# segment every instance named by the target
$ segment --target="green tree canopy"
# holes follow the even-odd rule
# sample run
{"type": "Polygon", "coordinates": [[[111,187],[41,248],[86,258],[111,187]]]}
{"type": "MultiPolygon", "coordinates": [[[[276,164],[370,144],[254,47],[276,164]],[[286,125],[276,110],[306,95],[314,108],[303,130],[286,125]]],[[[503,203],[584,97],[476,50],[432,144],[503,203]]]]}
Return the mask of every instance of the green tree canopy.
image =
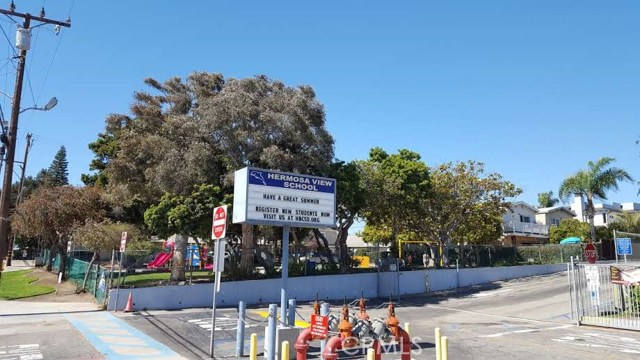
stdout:
{"type": "Polygon", "coordinates": [[[559,201],[559,199],[553,197],[553,191],[547,191],[549,192],[539,193],[538,196],[538,204],[540,208],[544,208],[551,207],[555,206],[559,201]]]}
{"type": "Polygon", "coordinates": [[[550,228],[549,239],[550,243],[558,243],[562,240],[566,238],[573,237],[580,237],[583,241],[589,238],[590,229],[589,224],[582,222],[577,219],[563,219],[558,226],[554,226],[550,228]]]}
{"type": "Polygon", "coordinates": [[[609,224],[609,228],[624,232],[635,233],[640,234],[640,213],[636,213],[624,212],[624,213],[617,215],[615,220],[609,224]]]}
{"type": "Polygon", "coordinates": [[[466,242],[474,243],[495,241],[499,235],[498,231],[502,215],[509,207],[508,199],[520,194],[521,190],[511,183],[503,179],[501,175],[494,173],[485,175],[484,164],[473,161],[442,164],[431,172],[432,188],[428,197],[424,198],[422,205],[426,211],[425,219],[420,224],[419,233],[429,240],[438,242],[442,248],[453,242],[462,244],[466,242]]]}
{"type": "Polygon", "coordinates": [[[362,186],[366,191],[366,206],[362,212],[363,217],[367,222],[363,236],[364,241],[383,241],[388,240],[393,244],[401,235],[413,232],[424,219],[425,210],[421,202],[429,196],[430,186],[429,170],[418,153],[405,149],[399,150],[397,154],[389,154],[379,147],[371,149],[368,160],[360,163],[362,175],[362,186]],[[378,236],[382,234],[390,234],[384,238],[374,238],[370,235],[378,236]]]}
{"type": "MultiPolygon", "coordinates": [[[[75,228],[84,224],[89,220],[100,221],[104,216],[106,206],[103,201],[100,191],[95,188],[78,188],[70,186],[59,186],[55,187],[41,187],[36,190],[33,195],[18,205],[11,221],[12,229],[17,235],[29,238],[41,238],[54,254],[58,251],[65,255],[68,241],[75,228]]],[[[64,266],[65,256],[61,265],[61,271],[64,272],[64,266]]]]}
{"type": "Polygon", "coordinates": [[[55,156],[53,161],[48,169],[46,173],[47,179],[47,185],[52,186],[60,186],[69,185],[68,174],[68,163],[66,155],[66,150],[65,146],[61,146],[55,156]]]}
{"type": "Polygon", "coordinates": [[[596,242],[596,231],[594,223],[595,208],[594,203],[594,199],[607,200],[606,193],[612,190],[618,190],[620,181],[633,181],[633,179],[627,171],[623,169],[610,166],[616,159],[608,157],[604,157],[595,162],[589,161],[586,169],[580,170],[573,175],[566,178],[560,186],[559,195],[561,199],[566,200],[574,194],[581,194],[585,196],[587,201],[585,210],[590,224],[591,239],[596,242]]]}
{"type": "MultiPolygon", "coordinates": [[[[310,86],[291,87],[262,75],[244,79],[225,79],[221,74],[194,72],[184,81],[176,76],[162,83],[154,79],[146,79],[145,83],[152,88],[151,92],[136,92],[130,115],[113,114],[106,118],[106,129],[90,147],[97,156],[90,166],[97,173],[83,177],[87,182],[106,186],[107,191],[113,201],[129,207],[134,200],[147,205],[158,203],[164,194],[187,196],[196,185],[207,184],[220,187],[225,192],[230,193],[231,176],[236,169],[249,166],[308,174],[327,175],[333,156],[333,139],[326,129],[324,109],[310,86]]],[[[243,257],[241,265],[249,275],[253,269],[252,258],[253,239],[248,225],[243,230],[243,257]]]]}

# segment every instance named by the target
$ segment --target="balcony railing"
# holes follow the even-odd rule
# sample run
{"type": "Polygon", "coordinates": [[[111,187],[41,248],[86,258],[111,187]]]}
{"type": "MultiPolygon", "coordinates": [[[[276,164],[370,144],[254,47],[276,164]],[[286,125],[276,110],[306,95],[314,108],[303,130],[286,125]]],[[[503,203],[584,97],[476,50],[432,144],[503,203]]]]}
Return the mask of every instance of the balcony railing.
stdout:
{"type": "Polygon", "coordinates": [[[515,233],[518,234],[524,234],[543,235],[548,236],[549,232],[549,226],[547,225],[532,223],[521,223],[523,222],[513,223],[509,222],[503,224],[504,233],[507,234],[515,233]]]}

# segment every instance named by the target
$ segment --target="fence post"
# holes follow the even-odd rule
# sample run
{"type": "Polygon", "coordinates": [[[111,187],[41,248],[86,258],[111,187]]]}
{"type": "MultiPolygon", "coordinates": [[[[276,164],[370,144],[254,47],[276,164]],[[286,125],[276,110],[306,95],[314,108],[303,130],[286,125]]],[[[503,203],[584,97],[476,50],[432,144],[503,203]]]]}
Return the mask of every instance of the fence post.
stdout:
{"type": "Polygon", "coordinates": [[[97,298],[98,281],[99,265],[97,264],[95,264],[95,276],[94,291],[93,293],[96,298],[97,298]]]}
{"type": "Polygon", "coordinates": [[[538,245],[538,249],[539,255],[540,264],[543,264],[541,253],[541,249],[542,245],[538,245]]]}

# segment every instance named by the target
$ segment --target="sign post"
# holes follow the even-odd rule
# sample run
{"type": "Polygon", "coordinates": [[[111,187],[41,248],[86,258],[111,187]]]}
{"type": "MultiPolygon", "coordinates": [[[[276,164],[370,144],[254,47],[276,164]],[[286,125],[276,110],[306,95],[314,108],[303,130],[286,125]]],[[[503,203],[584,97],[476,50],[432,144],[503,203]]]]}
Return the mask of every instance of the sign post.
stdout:
{"type": "Polygon", "coordinates": [[[595,264],[597,259],[597,250],[594,244],[592,243],[588,243],[585,247],[584,251],[584,255],[587,260],[590,264],[595,264]]]}
{"type": "MultiPolygon", "coordinates": [[[[119,291],[120,285],[122,266],[122,257],[126,249],[126,245],[128,237],[128,233],[125,231],[126,232],[122,232],[119,252],[120,254],[118,262],[119,267],[118,268],[119,272],[118,273],[117,285],[116,294],[116,298],[114,311],[117,311],[119,291]]],[[[113,272],[113,264],[112,262],[111,272],[113,272]]]]}
{"type": "Polygon", "coordinates": [[[336,226],[336,180],[328,178],[247,167],[235,172],[233,214],[233,223],[276,226],[283,227],[281,265],[282,263],[281,294],[281,322],[286,324],[287,304],[288,259],[289,255],[289,235],[290,227],[315,228],[332,228],[336,226]]]}
{"type": "Polygon", "coordinates": [[[214,208],[212,227],[212,238],[215,242],[213,261],[214,281],[212,307],[212,322],[210,346],[210,350],[209,352],[210,358],[214,358],[214,336],[215,328],[216,306],[216,295],[220,290],[221,273],[224,271],[224,256],[226,244],[224,238],[226,235],[227,207],[226,205],[214,208]]]}

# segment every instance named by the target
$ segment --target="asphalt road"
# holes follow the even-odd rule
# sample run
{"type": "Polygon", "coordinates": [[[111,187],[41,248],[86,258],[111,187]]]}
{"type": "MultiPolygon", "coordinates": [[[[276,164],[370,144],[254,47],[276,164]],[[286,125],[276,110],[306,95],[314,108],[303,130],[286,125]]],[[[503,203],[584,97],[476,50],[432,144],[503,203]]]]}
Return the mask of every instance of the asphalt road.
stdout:
{"type": "Polygon", "coordinates": [[[66,320],[63,313],[57,314],[39,314],[6,316],[0,317],[0,359],[5,360],[66,359],[82,359],[91,360],[104,359],[103,355],[94,348],[77,329],[66,320]]]}
{"type": "MultiPolygon", "coordinates": [[[[402,324],[409,321],[414,342],[413,359],[435,359],[434,328],[440,327],[443,335],[448,337],[450,342],[449,353],[451,359],[578,359],[582,360],[621,359],[640,359],[640,332],[589,327],[576,327],[570,319],[567,278],[564,273],[554,274],[491,284],[462,291],[401,298],[397,304],[396,316],[402,324]]],[[[190,309],[178,311],[153,311],[122,315],[122,319],[189,359],[203,359],[208,357],[211,323],[211,309],[190,309]]],[[[217,358],[234,358],[237,315],[235,309],[222,309],[217,317],[215,334],[217,358]]],[[[246,333],[256,332],[262,338],[264,322],[259,313],[265,308],[248,309],[250,329],[246,333]]],[[[386,318],[387,310],[383,302],[373,300],[368,307],[369,316],[386,318]]],[[[301,304],[299,310],[300,318],[307,321],[312,311],[311,304],[301,304]]],[[[338,315],[342,304],[332,303],[331,312],[338,315]]],[[[384,354],[383,359],[398,359],[400,354],[384,354]]]]}

